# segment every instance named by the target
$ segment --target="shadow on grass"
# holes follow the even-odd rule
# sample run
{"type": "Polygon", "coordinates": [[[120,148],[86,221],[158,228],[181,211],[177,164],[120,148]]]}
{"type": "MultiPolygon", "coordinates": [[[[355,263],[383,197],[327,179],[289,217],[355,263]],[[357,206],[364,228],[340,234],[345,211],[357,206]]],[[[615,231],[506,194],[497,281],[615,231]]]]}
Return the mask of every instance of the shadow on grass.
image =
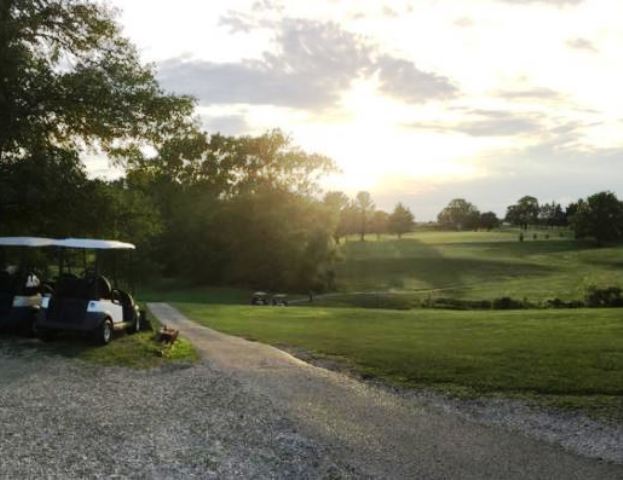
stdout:
{"type": "MultiPolygon", "coordinates": [[[[484,250],[481,257],[456,257],[444,255],[440,249],[415,239],[404,239],[397,241],[391,241],[375,244],[364,242],[350,244],[345,248],[346,260],[337,267],[337,282],[339,287],[346,290],[353,289],[406,289],[425,288],[437,289],[449,286],[457,288],[478,282],[529,276],[538,276],[555,272],[557,268],[553,266],[535,264],[515,259],[509,260],[488,258],[484,250]]],[[[538,253],[534,248],[528,248],[530,254],[538,253]]],[[[497,246],[494,242],[484,244],[485,246],[497,246]]],[[[542,252],[551,251],[540,246],[542,252]]],[[[473,246],[482,244],[475,243],[466,245],[473,246]]]]}

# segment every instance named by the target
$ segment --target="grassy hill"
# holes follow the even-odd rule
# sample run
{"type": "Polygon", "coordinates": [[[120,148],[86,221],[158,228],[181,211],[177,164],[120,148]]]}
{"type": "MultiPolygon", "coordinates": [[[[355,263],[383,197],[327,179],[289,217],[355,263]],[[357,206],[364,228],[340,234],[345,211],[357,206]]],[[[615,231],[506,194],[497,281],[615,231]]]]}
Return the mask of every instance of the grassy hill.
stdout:
{"type": "MultiPolygon", "coordinates": [[[[490,299],[505,296],[537,302],[556,297],[566,300],[582,299],[587,285],[594,284],[602,286],[623,285],[623,247],[596,248],[592,243],[571,240],[569,232],[549,231],[529,231],[524,242],[518,242],[518,230],[490,232],[427,232],[415,233],[401,239],[382,237],[379,242],[371,235],[365,243],[354,239],[341,245],[342,261],[338,264],[336,279],[340,292],[391,292],[423,299],[429,295],[470,299],[490,299]],[[536,241],[532,237],[534,232],[538,236],[536,241]]],[[[333,303],[340,302],[335,297],[333,303]]]]}

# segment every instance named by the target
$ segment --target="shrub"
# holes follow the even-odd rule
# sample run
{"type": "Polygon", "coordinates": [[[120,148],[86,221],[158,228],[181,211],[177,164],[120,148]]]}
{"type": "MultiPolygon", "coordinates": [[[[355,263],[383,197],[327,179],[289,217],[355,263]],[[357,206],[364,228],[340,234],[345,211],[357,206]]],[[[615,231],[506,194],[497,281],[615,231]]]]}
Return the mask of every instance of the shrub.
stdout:
{"type": "Polygon", "coordinates": [[[596,307],[622,307],[623,303],[622,288],[615,286],[600,288],[593,285],[587,288],[585,299],[586,306],[595,308],[596,307]]]}
{"type": "Polygon", "coordinates": [[[492,308],[501,310],[529,308],[534,307],[534,305],[530,304],[526,299],[522,300],[514,299],[510,297],[506,296],[497,298],[492,301],[492,308]]]}
{"type": "Polygon", "coordinates": [[[486,309],[492,309],[492,302],[488,300],[466,300],[451,298],[441,297],[433,300],[431,306],[435,308],[443,308],[459,310],[486,309]]]}
{"type": "Polygon", "coordinates": [[[568,301],[564,301],[558,298],[552,298],[554,299],[549,299],[544,302],[544,306],[548,308],[581,308],[586,306],[583,301],[576,300],[568,301]]]}
{"type": "Polygon", "coordinates": [[[524,236],[523,232],[520,232],[519,237],[519,242],[523,242],[524,240],[524,236]]]}

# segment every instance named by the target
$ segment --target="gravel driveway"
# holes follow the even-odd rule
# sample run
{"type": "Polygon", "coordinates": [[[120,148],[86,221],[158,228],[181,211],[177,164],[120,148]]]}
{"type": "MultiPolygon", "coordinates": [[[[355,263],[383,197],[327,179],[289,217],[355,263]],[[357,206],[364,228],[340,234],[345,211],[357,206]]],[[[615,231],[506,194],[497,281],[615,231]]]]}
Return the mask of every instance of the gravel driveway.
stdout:
{"type": "Polygon", "coordinates": [[[35,478],[160,478],[164,479],[213,478],[339,478],[360,477],[342,462],[334,462],[328,450],[297,431],[265,397],[249,391],[236,379],[204,362],[190,367],[168,367],[147,371],[100,367],[57,356],[46,356],[37,349],[37,341],[0,339],[0,477],[10,479],[35,478]]]}
{"type": "Polygon", "coordinates": [[[565,479],[623,479],[623,466],[575,455],[558,446],[498,427],[485,425],[450,411],[432,407],[429,403],[365,384],[346,376],[307,364],[276,348],[223,334],[191,322],[168,304],[150,304],[149,308],[162,322],[178,327],[196,346],[217,371],[236,379],[250,392],[268,398],[284,418],[295,424],[302,434],[317,444],[329,446],[334,459],[341,459],[351,465],[357,476],[365,474],[374,478],[459,479],[565,479]]]}

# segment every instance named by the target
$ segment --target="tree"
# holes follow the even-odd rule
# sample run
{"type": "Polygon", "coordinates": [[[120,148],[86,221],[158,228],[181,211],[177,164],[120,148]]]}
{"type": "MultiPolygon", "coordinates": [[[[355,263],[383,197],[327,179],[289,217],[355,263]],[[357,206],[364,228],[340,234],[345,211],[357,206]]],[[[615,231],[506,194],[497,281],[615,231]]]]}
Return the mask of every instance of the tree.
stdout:
{"type": "Polygon", "coordinates": [[[397,235],[399,239],[406,233],[412,231],[415,223],[415,218],[411,211],[401,203],[398,203],[389,218],[389,231],[392,233],[397,235]]]}
{"type": "Polygon", "coordinates": [[[507,208],[506,220],[511,224],[519,226],[526,231],[529,225],[534,225],[538,223],[539,207],[538,200],[532,196],[525,196],[520,198],[516,204],[512,205],[507,208]]]}
{"type": "Polygon", "coordinates": [[[577,202],[577,210],[572,220],[572,226],[575,232],[576,238],[594,238],[600,243],[619,240],[623,237],[623,203],[619,201],[615,194],[606,191],[592,195],[585,200],[577,202]]]}
{"type": "Polygon", "coordinates": [[[192,128],[190,118],[194,105],[190,98],[165,94],[158,85],[151,69],[141,64],[135,48],[122,36],[110,10],[95,1],[73,0],[5,0],[0,5],[0,63],[2,70],[0,77],[0,162],[41,155],[51,148],[77,152],[87,146],[96,147],[117,158],[142,156],[141,149],[145,144],[156,144],[183,128],[192,128]]]}
{"type": "Polygon", "coordinates": [[[376,210],[372,215],[370,222],[369,228],[370,232],[376,234],[378,241],[380,238],[381,234],[387,233],[388,229],[389,219],[390,215],[386,212],[381,210],[376,210]]]}
{"type": "Polygon", "coordinates": [[[344,214],[345,209],[349,206],[350,202],[349,198],[342,191],[328,191],[323,198],[323,203],[330,213],[332,221],[334,234],[333,235],[334,240],[338,245],[342,237],[348,234],[347,222],[345,221],[344,214]]]}
{"type": "Polygon", "coordinates": [[[457,230],[470,229],[474,229],[478,227],[479,215],[480,215],[478,210],[475,206],[464,199],[458,198],[450,201],[447,207],[444,208],[438,215],[438,223],[443,227],[457,230]]]}
{"type": "Polygon", "coordinates": [[[369,192],[365,191],[359,191],[356,196],[355,205],[358,211],[359,217],[359,232],[361,241],[365,241],[365,234],[369,232],[369,224],[371,216],[374,211],[375,207],[374,203],[369,192]]]}
{"type": "Polygon", "coordinates": [[[499,226],[501,222],[500,221],[495,213],[491,211],[480,214],[479,221],[479,228],[483,228],[489,231],[499,226]]]}
{"type": "Polygon", "coordinates": [[[552,202],[541,205],[539,208],[538,220],[541,225],[549,227],[560,226],[566,225],[566,215],[562,209],[561,205],[555,202],[552,202]]]}

